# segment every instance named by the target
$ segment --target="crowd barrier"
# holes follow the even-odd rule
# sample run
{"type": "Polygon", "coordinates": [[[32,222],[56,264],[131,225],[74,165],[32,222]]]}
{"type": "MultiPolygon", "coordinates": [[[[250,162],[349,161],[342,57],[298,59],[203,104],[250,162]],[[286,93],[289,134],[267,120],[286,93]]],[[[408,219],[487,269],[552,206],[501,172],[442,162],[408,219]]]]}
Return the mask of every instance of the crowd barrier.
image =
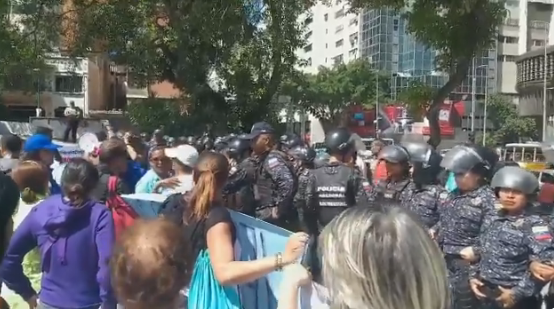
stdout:
{"type": "MultiPolygon", "coordinates": [[[[235,245],[235,256],[236,260],[248,261],[274,255],[279,252],[283,252],[291,232],[270,224],[253,218],[237,212],[231,211],[231,216],[236,228],[237,236],[237,241],[235,245]]],[[[273,272],[249,284],[240,285],[238,289],[243,309],[256,309],[261,308],[276,309],[282,275],[282,272],[273,272]]],[[[142,218],[156,218],[161,204],[165,200],[166,196],[159,194],[131,194],[121,196],[142,218]]],[[[304,309],[317,308],[323,308],[321,298],[324,293],[319,293],[324,287],[315,286],[301,291],[300,307],[304,309]]]]}

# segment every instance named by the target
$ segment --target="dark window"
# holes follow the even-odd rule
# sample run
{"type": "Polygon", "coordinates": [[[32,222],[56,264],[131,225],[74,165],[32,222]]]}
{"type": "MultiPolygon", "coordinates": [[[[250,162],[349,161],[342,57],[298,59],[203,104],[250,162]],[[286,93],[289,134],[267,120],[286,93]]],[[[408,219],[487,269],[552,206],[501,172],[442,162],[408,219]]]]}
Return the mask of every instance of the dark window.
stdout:
{"type": "Polygon", "coordinates": [[[83,92],[83,87],[82,83],[83,79],[82,76],[73,76],[70,75],[66,76],[55,76],[55,92],[66,93],[79,93],[83,92]]]}

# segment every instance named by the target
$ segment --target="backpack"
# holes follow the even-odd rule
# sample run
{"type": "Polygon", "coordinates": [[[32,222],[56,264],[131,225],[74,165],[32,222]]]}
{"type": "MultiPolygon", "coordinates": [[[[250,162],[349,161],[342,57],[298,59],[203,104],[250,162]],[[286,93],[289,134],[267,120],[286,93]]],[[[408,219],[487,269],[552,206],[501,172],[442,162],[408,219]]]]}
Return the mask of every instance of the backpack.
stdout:
{"type": "Polygon", "coordinates": [[[115,176],[110,176],[108,180],[108,197],[106,201],[106,206],[111,210],[114,221],[116,240],[122,232],[128,227],[134,223],[135,219],[139,217],[133,208],[124,200],[117,193],[116,187],[118,178],[115,176]]]}

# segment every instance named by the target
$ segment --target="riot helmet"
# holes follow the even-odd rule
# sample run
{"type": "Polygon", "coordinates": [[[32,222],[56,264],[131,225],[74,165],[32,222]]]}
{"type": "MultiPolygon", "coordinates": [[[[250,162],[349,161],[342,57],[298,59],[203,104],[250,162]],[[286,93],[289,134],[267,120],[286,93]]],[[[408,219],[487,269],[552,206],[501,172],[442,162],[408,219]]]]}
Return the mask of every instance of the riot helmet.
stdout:
{"type": "Polygon", "coordinates": [[[500,189],[509,189],[518,191],[523,193],[527,195],[531,195],[536,193],[539,187],[539,182],[536,176],[528,171],[520,167],[512,166],[507,166],[498,170],[493,177],[491,183],[491,187],[495,189],[495,192],[500,189]]]}
{"type": "Polygon", "coordinates": [[[227,141],[228,140],[224,137],[217,137],[214,142],[214,150],[218,152],[220,152],[224,150],[228,146],[227,141]]]}
{"type": "Polygon", "coordinates": [[[168,136],[166,140],[167,142],[167,146],[170,147],[174,147],[175,145],[175,138],[170,136],[168,136]]]}
{"type": "Polygon", "coordinates": [[[304,164],[309,164],[313,162],[316,156],[316,153],[314,149],[310,147],[303,145],[297,145],[289,150],[288,153],[291,156],[296,160],[304,164]]]}
{"type": "Polygon", "coordinates": [[[433,151],[432,147],[428,144],[423,142],[403,142],[402,147],[408,152],[410,159],[411,163],[420,163],[427,164],[431,155],[433,151]]]}
{"type": "Polygon", "coordinates": [[[494,165],[493,172],[493,176],[502,168],[510,166],[519,167],[519,165],[517,162],[513,161],[499,161],[494,165]]]}
{"type": "Polygon", "coordinates": [[[389,145],[381,149],[378,156],[379,160],[383,160],[387,162],[394,163],[406,163],[410,161],[410,155],[407,150],[403,147],[398,145],[389,145]]]}
{"type": "Polygon", "coordinates": [[[195,136],[187,136],[186,139],[186,144],[193,146],[195,146],[197,141],[195,136]]]}
{"type": "Polygon", "coordinates": [[[442,167],[456,174],[465,174],[468,172],[473,171],[480,172],[485,177],[490,177],[492,173],[492,167],[496,164],[498,156],[486,148],[476,145],[459,145],[447,152],[444,156],[441,162],[441,167],[442,167]]]}
{"type": "Polygon", "coordinates": [[[183,136],[181,136],[177,138],[177,145],[184,145],[188,144],[187,141],[187,137],[183,136]]]}
{"type": "Polygon", "coordinates": [[[325,144],[330,154],[338,154],[345,155],[353,149],[353,144],[352,135],[350,131],[346,128],[338,128],[328,132],[325,138],[325,144]]]}
{"type": "Polygon", "coordinates": [[[280,144],[282,148],[283,151],[287,151],[292,148],[298,146],[302,145],[303,143],[302,139],[297,135],[292,133],[288,133],[283,135],[280,137],[280,144]]]}
{"type": "Polygon", "coordinates": [[[235,160],[239,161],[250,153],[250,141],[246,139],[237,138],[233,138],[228,142],[227,147],[227,153],[229,157],[235,160]]]}
{"type": "Polygon", "coordinates": [[[318,154],[316,154],[314,161],[314,167],[318,168],[319,167],[326,165],[329,162],[330,156],[328,153],[322,152],[318,154]]]}
{"type": "Polygon", "coordinates": [[[214,142],[212,138],[210,136],[206,135],[201,139],[201,142],[204,148],[204,150],[212,150],[214,147],[214,142]]]}

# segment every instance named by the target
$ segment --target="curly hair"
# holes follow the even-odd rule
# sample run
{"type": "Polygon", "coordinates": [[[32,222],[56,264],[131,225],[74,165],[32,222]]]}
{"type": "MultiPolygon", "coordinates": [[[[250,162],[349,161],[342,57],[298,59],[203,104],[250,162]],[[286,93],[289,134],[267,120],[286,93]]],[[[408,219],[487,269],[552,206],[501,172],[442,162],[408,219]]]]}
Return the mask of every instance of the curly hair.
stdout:
{"type": "Polygon", "coordinates": [[[155,220],[138,220],[130,227],[124,231],[117,243],[111,261],[112,285],[120,302],[127,308],[138,309],[170,307],[180,299],[180,291],[190,282],[194,260],[188,241],[179,227],[166,219],[160,218],[155,220]]]}

